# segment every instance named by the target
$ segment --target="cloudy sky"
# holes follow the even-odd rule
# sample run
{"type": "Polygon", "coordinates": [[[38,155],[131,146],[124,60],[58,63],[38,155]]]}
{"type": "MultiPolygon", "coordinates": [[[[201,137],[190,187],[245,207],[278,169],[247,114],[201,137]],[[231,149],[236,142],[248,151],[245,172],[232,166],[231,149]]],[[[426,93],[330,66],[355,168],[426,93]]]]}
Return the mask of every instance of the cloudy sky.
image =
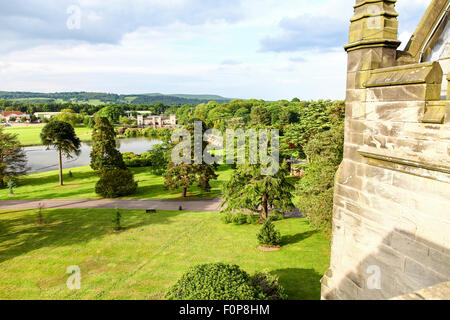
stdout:
{"type": "MultiPolygon", "coordinates": [[[[254,98],[270,100],[298,98],[305,99],[329,98],[334,99],[344,98],[345,86],[346,55],[342,47],[347,43],[349,20],[352,16],[355,0],[82,0],[0,0],[0,91],[36,91],[41,92],[86,91],[122,93],[171,93],[216,94],[233,98],[254,98]]],[[[407,42],[431,0],[398,0],[397,9],[400,15],[400,39],[407,42]]]]}

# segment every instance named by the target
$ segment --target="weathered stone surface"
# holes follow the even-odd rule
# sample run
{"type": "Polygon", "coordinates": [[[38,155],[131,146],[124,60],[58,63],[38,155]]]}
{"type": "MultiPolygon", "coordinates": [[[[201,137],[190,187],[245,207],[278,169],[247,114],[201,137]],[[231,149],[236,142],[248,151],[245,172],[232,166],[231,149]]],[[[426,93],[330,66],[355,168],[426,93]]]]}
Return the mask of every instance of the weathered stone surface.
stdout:
{"type": "MultiPolygon", "coordinates": [[[[385,87],[374,87],[368,88],[366,93],[367,99],[366,101],[382,102],[395,101],[425,101],[440,100],[441,92],[441,84],[412,84],[410,85],[389,86],[385,87]]],[[[358,97],[353,96],[353,102],[358,97]]],[[[364,93],[359,93],[361,97],[364,93]]]]}
{"type": "Polygon", "coordinates": [[[365,84],[365,87],[378,87],[393,86],[413,84],[442,84],[443,70],[438,62],[428,62],[419,64],[399,66],[387,68],[372,70],[365,84]]]}
{"type": "Polygon", "coordinates": [[[429,101],[426,105],[425,112],[421,120],[424,123],[443,124],[446,114],[446,108],[448,107],[448,103],[445,101],[429,101]]]}
{"type": "Polygon", "coordinates": [[[405,268],[404,272],[406,276],[410,277],[420,283],[425,287],[432,286],[444,282],[448,280],[448,278],[434,272],[418,262],[408,258],[405,258],[405,268]]]}
{"type": "Polygon", "coordinates": [[[396,101],[392,102],[369,102],[365,104],[365,111],[366,109],[365,119],[369,121],[374,121],[405,122],[409,122],[416,123],[423,118],[426,103],[421,101],[415,101],[399,102],[396,101]]]}
{"type": "Polygon", "coordinates": [[[450,282],[445,282],[432,287],[421,290],[415,294],[425,300],[449,300],[450,298],[450,282]]]}
{"type": "MultiPolygon", "coordinates": [[[[396,54],[396,16],[393,12],[395,1],[357,0],[355,8],[355,13],[350,30],[350,39],[354,42],[347,46],[348,62],[347,96],[345,130],[344,159],[335,178],[332,249],[330,269],[322,280],[322,299],[387,299],[416,291],[450,279],[450,110],[448,101],[441,101],[441,86],[444,74],[448,80],[448,64],[430,63],[410,64],[415,57],[410,51],[396,54]],[[377,267],[381,274],[379,290],[372,288],[368,283],[377,267]],[[377,35],[370,27],[369,22],[385,21],[381,31],[377,35]],[[373,3],[374,12],[365,12],[365,8],[373,3]],[[371,19],[376,10],[377,18],[371,19]]],[[[442,3],[434,0],[431,6],[431,12],[442,8],[442,3]]],[[[421,294],[414,294],[407,298],[421,298],[421,294]]],[[[428,16],[439,16],[429,12],[428,16]]],[[[450,299],[448,291],[444,297],[450,299]]]]}

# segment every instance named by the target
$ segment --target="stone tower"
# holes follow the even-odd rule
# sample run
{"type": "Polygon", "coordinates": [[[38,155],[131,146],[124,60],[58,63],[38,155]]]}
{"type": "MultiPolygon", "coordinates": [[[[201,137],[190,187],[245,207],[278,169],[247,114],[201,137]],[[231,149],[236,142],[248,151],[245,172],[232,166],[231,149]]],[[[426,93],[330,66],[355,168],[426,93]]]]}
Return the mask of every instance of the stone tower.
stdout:
{"type": "Polygon", "coordinates": [[[322,279],[322,299],[386,299],[412,292],[450,280],[450,103],[448,95],[441,95],[443,81],[447,82],[441,63],[446,75],[448,67],[442,58],[440,63],[427,58],[439,43],[448,43],[447,28],[449,0],[434,0],[404,52],[399,50],[397,13],[395,9],[396,0],[357,0],[351,21],[349,43],[345,48],[348,54],[344,159],[336,176],[333,221],[332,255],[329,269],[322,279]]]}

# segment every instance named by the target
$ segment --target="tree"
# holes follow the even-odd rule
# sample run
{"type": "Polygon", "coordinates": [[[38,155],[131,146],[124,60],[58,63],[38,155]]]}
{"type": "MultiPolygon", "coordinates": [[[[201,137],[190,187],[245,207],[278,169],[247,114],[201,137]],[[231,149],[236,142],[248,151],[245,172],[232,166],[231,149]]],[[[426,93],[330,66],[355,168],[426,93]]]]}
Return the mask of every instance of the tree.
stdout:
{"type": "Polygon", "coordinates": [[[202,191],[207,192],[211,191],[210,180],[217,180],[218,176],[215,172],[214,170],[214,166],[212,165],[201,164],[199,165],[194,165],[194,171],[196,172],[197,176],[198,186],[202,191]]]}
{"type": "Polygon", "coordinates": [[[102,117],[106,117],[112,123],[117,123],[122,113],[121,109],[118,108],[113,106],[106,106],[97,112],[96,116],[102,117]]]}
{"type": "Polygon", "coordinates": [[[281,111],[280,116],[280,121],[283,126],[293,123],[297,122],[299,120],[298,118],[298,114],[291,110],[287,108],[285,108],[281,111]]]}
{"type": "Polygon", "coordinates": [[[21,175],[26,174],[27,170],[26,163],[27,165],[27,159],[25,153],[18,140],[17,136],[9,133],[5,133],[3,127],[0,127],[0,187],[5,187],[5,180],[7,179],[11,180],[21,175]]]}
{"type": "Polygon", "coordinates": [[[224,188],[223,202],[222,207],[226,207],[226,211],[241,210],[250,210],[253,212],[260,212],[262,221],[268,219],[269,208],[274,207],[278,209],[287,211],[293,208],[291,199],[292,197],[291,191],[295,188],[287,179],[287,172],[282,168],[274,175],[261,175],[260,167],[255,165],[243,165],[238,167],[235,173],[224,188]]]}
{"type": "Polygon", "coordinates": [[[250,122],[250,111],[245,107],[241,107],[235,112],[234,116],[238,118],[242,118],[242,119],[246,124],[249,120],[250,122]]]}
{"type": "MultiPolygon", "coordinates": [[[[209,185],[210,180],[217,180],[218,176],[215,172],[216,166],[211,164],[201,163],[203,164],[192,164],[192,168],[195,173],[197,178],[198,185],[204,192],[208,192],[211,190],[210,183],[209,185]]],[[[201,128],[202,132],[202,137],[207,129],[206,125],[203,121],[193,118],[189,122],[185,127],[191,134],[191,146],[195,146],[194,135],[194,130],[195,122],[201,122],[201,128]]],[[[208,144],[206,141],[202,141],[201,149],[204,151],[208,144]]],[[[194,163],[194,151],[192,148],[191,159],[194,163]]]]}
{"type": "Polygon", "coordinates": [[[327,131],[331,129],[335,123],[343,121],[345,114],[345,104],[341,101],[337,101],[333,102],[328,100],[319,100],[321,101],[311,102],[299,109],[298,123],[293,123],[286,126],[283,130],[283,134],[281,146],[282,156],[285,157],[290,157],[298,159],[302,159],[306,158],[304,148],[313,137],[319,133],[327,131]]]}
{"type": "Polygon", "coordinates": [[[70,109],[65,109],[61,110],[61,113],[54,117],[54,119],[55,120],[66,122],[70,124],[75,127],[77,125],[81,123],[83,119],[83,117],[77,114],[74,110],[70,109]]]}
{"type": "Polygon", "coordinates": [[[166,171],[169,162],[170,154],[169,156],[170,149],[170,145],[167,143],[161,143],[163,144],[154,145],[151,150],[147,151],[150,155],[151,170],[154,174],[161,175],[166,171]]]}
{"type": "Polygon", "coordinates": [[[69,123],[55,120],[48,123],[42,130],[41,134],[41,138],[42,144],[50,148],[51,145],[56,148],[58,152],[59,158],[59,181],[61,186],[63,185],[62,164],[62,155],[64,154],[67,158],[71,158],[75,155],[79,155],[81,151],[80,149],[81,145],[80,139],[76,136],[74,128],[69,123]]]}
{"type": "Polygon", "coordinates": [[[337,124],[330,130],[316,135],[305,147],[305,151],[310,159],[310,163],[306,169],[304,176],[297,185],[296,190],[298,205],[313,227],[323,229],[328,232],[331,232],[333,204],[334,186],[334,178],[343,157],[344,126],[343,121],[341,124],[337,124]]]}
{"type": "Polygon", "coordinates": [[[182,193],[183,197],[187,197],[187,189],[194,184],[197,180],[196,175],[196,171],[193,165],[189,164],[182,164],[176,165],[171,162],[169,165],[168,169],[164,175],[165,181],[165,187],[171,190],[175,190],[181,187],[183,189],[182,193]]]}
{"type": "MultiPolygon", "coordinates": [[[[183,187],[183,197],[186,197],[188,188],[197,182],[202,191],[207,192],[211,191],[210,180],[215,180],[219,177],[215,172],[215,166],[206,163],[198,164],[194,164],[194,148],[191,148],[191,164],[181,164],[177,165],[172,162],[169,163],[168,169],[164,175],[166,188],[174,190],[183,187]]],[[[195,146],[194,135],[194,122],[201,122],[202,134],[206,131],[206,126],[204,122],[199,119],[195,118],[189,121],[185,128],[186,130],[190,132],[191,138],[191,146],[195,146]]],[[[208,142],[202,141],[201,149],[204,150],[208,142]]]]}
{"type": "Polygon", "coordinates": [[[275,229],[275,227],[270,218],[264,222],[264,223],[261,229],[257,235],[258,242],[261,246],[274,247],[279,246],[281,243],[281,236],[280,232],[275,229]]]}
{"type": "Polygon", "coordinates": [[[257,106],[252,108],[250,116],[252,125],[258,125],[269,126],[271,123],[271,116],[268,110],[265,108],[261,106],[257,106]]]}
{"type": "Polygon", "coordinates": [[[129,125],[136,124],[136,120],[130,119],[129,117],[125,116],[120,116],[119,118],[119,122],[120,124],[129,125]]]}
{"type": "Polygon", "coordinates": [[[345,106],[344,102],[336,102],[327,108],[328,125],[331,129],[315,134],[305,145],[304,150],[310,160],[310,164],[307,167],[304,176],[297,185],[296,196],[296,200],[300,209],[308,219],[313,227],[323,229],[331,234],[334,186],[334,178],[343,157],[344,131],[344,118],[345,106]]]}
{"type": "Polygon", "coordinates": [[[116,147],[116,133],[113,127],[107,118],[97,116],[95,119],[95,124],[92,135],[92,139],[94,144],[90,155],[91,159],[91,168],[95,171],[99,172],[104,170],[119,169],[125,170],[126,168],[122,155],[116,147]]]}

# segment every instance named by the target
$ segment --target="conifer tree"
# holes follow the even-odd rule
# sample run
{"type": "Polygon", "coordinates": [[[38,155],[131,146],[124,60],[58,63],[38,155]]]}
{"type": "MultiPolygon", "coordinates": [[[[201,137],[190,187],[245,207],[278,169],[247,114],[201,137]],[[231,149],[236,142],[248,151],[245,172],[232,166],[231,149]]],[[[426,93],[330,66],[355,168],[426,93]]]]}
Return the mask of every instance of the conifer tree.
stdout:
{"type": "Polygon", "coordinates": [[[94,144],[91,153],[91,168],[95,171],[100,172],[105,170],[118,169],[126,170],[126,166],[123,160],[122,154],[120,152],[116,147],[116,132],[106,117],[96,117],[94,129],[92,135],[92,139],[94,144]]]}

